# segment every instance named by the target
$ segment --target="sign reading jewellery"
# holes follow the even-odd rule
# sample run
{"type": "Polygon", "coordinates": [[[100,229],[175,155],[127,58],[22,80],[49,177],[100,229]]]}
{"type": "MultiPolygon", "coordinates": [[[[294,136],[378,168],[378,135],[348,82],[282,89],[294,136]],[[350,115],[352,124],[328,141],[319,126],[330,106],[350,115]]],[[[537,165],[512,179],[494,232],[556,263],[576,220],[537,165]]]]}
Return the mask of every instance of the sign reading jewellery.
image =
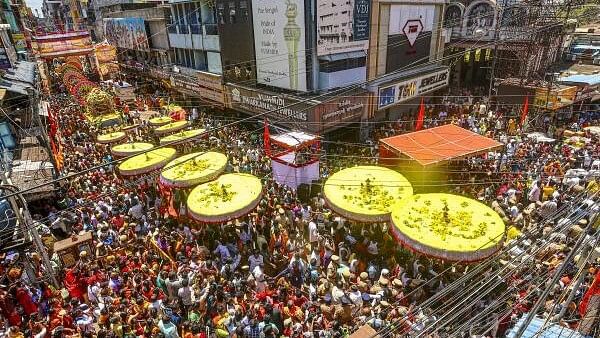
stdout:
{"type": "Polygon", "coordinates": [[[416,97],[439,89],[448,85],[449,81],[449,69],[445,69],[433,73],[402,81],[392,85],[379,88],[378,105],[379,109],[412,99],[416,97]]]}
{"type": "Polygon", "coordinates": [[[338,97],[321,101],[302,99],[279,94],[253,90],[228,83],[226,90],[232,108],[249,113],[260,114],[266,112],[281,124],[289,124],[295,128],[300,128],[312,132],[323,132],[343,126],[340,122],[358,121],[362,115],[367,113],[369,93],[364,91],[357,92],[352,95],[338,97]]]}
{"type": "Polygon", "coordinates": [[[273,94],[251,90],[242,87],[227,85],[227,92],[230,97],[230,101],[233,107],[251,112],[258,113],[271,112],[268,114],[285,119],[291,119],[303,122],[309,121],[310,107],[305,103],[302,104],[300,100],[288,97],[278,94],[273,94]]]}

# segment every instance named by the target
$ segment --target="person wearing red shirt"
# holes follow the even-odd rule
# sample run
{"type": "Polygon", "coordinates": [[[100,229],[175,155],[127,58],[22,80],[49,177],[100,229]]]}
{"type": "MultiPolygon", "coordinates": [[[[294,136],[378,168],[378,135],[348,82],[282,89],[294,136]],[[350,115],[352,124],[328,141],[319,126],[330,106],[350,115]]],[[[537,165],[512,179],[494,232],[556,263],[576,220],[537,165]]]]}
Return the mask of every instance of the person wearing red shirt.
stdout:
{"type": "Polygon", "coordinates": [[[15,296],[18,302],[21,306],[26,314],[29,315],[38,312],[38,307],[33,301],[29,293],[23,285],[21,281],[18,281],[16,285],[15,296]]]}

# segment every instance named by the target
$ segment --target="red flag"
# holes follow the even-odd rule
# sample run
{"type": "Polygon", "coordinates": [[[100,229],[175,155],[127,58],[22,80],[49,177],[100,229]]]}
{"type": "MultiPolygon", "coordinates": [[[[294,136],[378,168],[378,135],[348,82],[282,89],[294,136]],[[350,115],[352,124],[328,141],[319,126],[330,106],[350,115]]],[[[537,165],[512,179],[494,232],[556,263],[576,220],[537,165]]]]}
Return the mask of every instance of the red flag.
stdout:
{"type": "Polygon", "coordinates": [[[421,130],[423,127],[424,118],[425,112],[425,108],[423,98],[421,98],[421,101],[417,118],[415,129],[417,131],[421,130]]]}
{"type": "Polygon", "coordinates": [[[268,122],[266,118],[264,120],[264,132],[263,136],[264,148],[265,153],[269,158],[271,155],[270,134],[269,129],[268,122]]]}
{"type": "Polygon", "coordinates": [[[523,105],[521,117],[520,123],[522,127],[525,122],[527,117],[528,111],[529,102],[528,101],[528,96],[526,96],[524,105],[523,105]]]}
{"type": "Polygon", "coordinates": [[[581,302],[579,306],[579,313],[582,317],[585,316],[587,308],[588,303],[591,297],[595,295],[600,295],[600,271],[596,274],[595,278],[590,287],[583,297],[581,302]]]}

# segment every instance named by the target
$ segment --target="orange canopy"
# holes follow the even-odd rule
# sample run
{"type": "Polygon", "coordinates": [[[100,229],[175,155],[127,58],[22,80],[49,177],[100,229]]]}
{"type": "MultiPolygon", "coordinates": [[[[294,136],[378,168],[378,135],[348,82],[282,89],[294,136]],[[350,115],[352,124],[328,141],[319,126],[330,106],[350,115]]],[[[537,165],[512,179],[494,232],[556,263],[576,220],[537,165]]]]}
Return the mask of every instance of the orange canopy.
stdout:
{"type": "Polygon", "coordinates": [[[503,144],[492,139],[480,135],[452,124],[441,126],[401,135],[391,137],[380,140],[380,158],[391,158],[387,155],[393,155],[393,157],[407,156],[423,166],[438,164],[451,160],[474,156],[494,150],[502,147],[503,144]]]}

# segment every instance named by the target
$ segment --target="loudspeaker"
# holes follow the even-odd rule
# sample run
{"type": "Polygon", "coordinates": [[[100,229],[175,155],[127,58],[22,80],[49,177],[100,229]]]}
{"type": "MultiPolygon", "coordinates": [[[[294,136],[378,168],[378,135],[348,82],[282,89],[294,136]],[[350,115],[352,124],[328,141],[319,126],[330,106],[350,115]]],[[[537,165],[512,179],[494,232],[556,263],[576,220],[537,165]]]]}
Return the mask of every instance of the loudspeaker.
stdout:
{"type": "Polygon", "coordinates": [[[318,194],[322,192],[322,185],[321,180],[313,180],[310,189],[310,198],[316,197],[318,194]]]}
{"type": "Polygon", "coordinates": [[[311,187],[309,184],[303,183],[297,187],[297,196],[299,200],[303,203],[309,203],[310,197],[310,191],[311,187]]]}

